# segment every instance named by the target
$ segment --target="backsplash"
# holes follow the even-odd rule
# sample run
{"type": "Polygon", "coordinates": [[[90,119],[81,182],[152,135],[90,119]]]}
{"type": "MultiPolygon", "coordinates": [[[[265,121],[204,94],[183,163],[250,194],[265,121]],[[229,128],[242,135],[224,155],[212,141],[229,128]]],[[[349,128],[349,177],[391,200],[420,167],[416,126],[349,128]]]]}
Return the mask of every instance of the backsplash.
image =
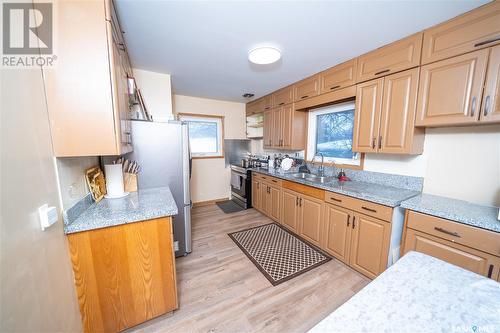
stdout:
{"type": "Polygon", "coordinates": [[[98,157],[66,157],[64,158],[57,158],[57,169],[59,180],[62,204],[64,210],[68,209],[77,203],[89,193],[85,178],[85,170],[94,166],[99,165],[99,161],[98,157]]]}

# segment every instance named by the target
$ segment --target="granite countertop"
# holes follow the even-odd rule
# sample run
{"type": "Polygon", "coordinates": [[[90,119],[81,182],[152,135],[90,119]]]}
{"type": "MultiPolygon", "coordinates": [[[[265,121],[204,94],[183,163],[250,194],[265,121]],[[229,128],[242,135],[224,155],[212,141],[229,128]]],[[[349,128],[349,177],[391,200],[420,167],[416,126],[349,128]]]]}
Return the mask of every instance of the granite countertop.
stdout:
{"type": "Polygon", "coordinates": [[[418,252],[410,252],[397,262],[336,310],[309,331],[313,333],[328,332],[496,332],[500,329],[500,283],[476,274],[440,260],[418,252]]]}
{"type": "Polygon", "coordinates": [[[500,232],[500,222],[497,218],[499,213],[499,208],[479,205],[460,200],[433,195],[425,194],[421,194],[410,199],[406,200],[401,203],[401,207],[414,211],[423,213],[439,217],[446,219],[496,232],[500,232]]]}
{"type": "Polygon", "coordinates": [[[64,232],[68,234],[130,223],[174,215],[179,212],[171,192],[168,187],[157,188],[141,190],[137,192],[131,192],[127,197],[116,199],[103,199],[98,203],[89,202],[88,198],[84,198],[81,203],[76,205],[64,214],[65,225],[64,226],[64,232]]]}
{"type": "Polygon", "coordinates": [[[340,182],[336,180],[322,184],[315,183],[304,179],[298,179],[291,176],[294,172],[287,172],[277,171],[273,169],[254,168],[253,171],[302,184],[349,196],[356,198],[361,199],[391,207],[399,206],[402,201],[417,195],[421,193],[419,191],[367,182],[361,181],[356,181],[340,182]]]}

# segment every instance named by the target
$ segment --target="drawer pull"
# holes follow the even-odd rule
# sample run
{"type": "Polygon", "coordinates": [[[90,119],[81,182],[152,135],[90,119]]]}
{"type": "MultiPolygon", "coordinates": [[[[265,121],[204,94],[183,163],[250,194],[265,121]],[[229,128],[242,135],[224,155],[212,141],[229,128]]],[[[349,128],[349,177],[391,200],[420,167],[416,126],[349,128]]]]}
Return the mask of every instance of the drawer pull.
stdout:
{"type": "Polygon", "coordinates": [[[310,97],[307,95],[303,95],[305,96],[299,97],[302,99],[310,97]]]}
{"type": "Polygon", "coordinates": [[[491,263],[489,266],[488,273],[487,277],[490,278],[492,277],[493,269],[494,267],[491,263]]]}
{"type": "Polygon", "coordinates": [[[378,212],[374,209],[363,206],[361,208],[367,211],[369,211],[374,213],[378,212]]]}
{"type": "Polygon", "coordinates": [[[330,90],[332,90],[336,89],[340,87],[340,85],[337,85],[330,88],[330,90]]]}
{"type": "Polygon", "coordinates": [[[281,106],[285,104],[284,102],[280,103],[277,105],[281,106]]]}
{"type": "Polygon", "coordinates": [[[488,40],[480,42],[475,44],[474,47],[477,47],[485,45],[491,43],[498,41],[500,41],[500,37],[498,37],[488,40]]]}
{"type": "Polygon", "coordinates": [[[375,73],[374,75],[378,75],[390,72],[390,69],[385,69],[387,70],[383,70],[375,73]]]}
{"type": "Polygon", "coordinates": [[[277,183],[277,180],[274,180],[273,178],[272,182],[277,183]]]}
{"type": "Polygon", "coordinates": [[[265,110],[269,110],[271,108],[269,107],[265,107],[265,110]]]}
{"type": "Polygon", "coordinates": [[[456,232],[449,231],[445,229],[438,227],[434,227],[435,230],[452,236],[460,238],[461,236],[456,232]]]}
{"type": "Polygon", "coordinates": [[[341,199],[333,198],[335,197],[330,197],[331,200],[338,202],[342,202],[342,200],[341,199]]]}

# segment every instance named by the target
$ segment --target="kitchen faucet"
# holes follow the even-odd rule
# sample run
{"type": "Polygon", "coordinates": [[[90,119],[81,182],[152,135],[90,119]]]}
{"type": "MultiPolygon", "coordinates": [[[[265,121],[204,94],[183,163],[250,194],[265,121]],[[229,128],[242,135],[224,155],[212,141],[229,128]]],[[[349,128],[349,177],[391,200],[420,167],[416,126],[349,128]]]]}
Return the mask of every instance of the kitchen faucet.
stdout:
{"type": "Polygon", "coordinates": [[[314,164],[314,160],[316,156],[321,156],[321,164],[319,168],[318,169],[318,176],[324,176],[324,157],[323,153],[319,153],[313,157],[313,162],[314,164]]]}

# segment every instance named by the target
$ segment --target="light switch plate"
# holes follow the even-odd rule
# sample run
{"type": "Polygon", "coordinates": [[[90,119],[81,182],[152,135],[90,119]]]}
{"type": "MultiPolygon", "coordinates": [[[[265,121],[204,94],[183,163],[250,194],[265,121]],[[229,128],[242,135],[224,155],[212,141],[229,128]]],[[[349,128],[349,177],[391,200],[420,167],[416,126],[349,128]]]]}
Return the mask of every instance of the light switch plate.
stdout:
{"type": "Polygon", "coordinates": [[[56,207],[53,206],[49,207],[48,204],[45,204],[38,208],[39,220],[43,231],[47,228],[54,224],[58,220],[58,216],[56,207]]]}

